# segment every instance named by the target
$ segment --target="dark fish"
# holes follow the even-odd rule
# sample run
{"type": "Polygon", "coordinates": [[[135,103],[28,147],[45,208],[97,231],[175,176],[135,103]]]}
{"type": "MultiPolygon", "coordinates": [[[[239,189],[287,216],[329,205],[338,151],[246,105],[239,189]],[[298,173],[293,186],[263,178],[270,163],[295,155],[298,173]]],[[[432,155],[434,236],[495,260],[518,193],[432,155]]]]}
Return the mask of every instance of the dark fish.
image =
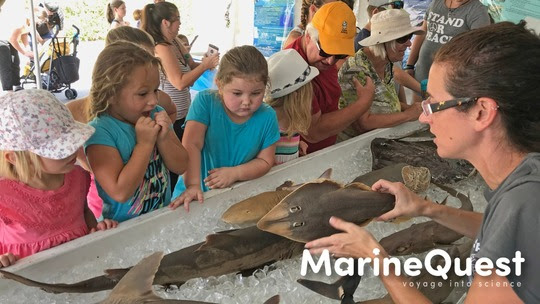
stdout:
{"type": "Polygon", "coordinates": [[[182,300],[174,300],[164,299],[158,296],[153,292],[152,283],[156,272],[163,257],[163,252],[157,252],[140,261],[137,265],[132,268],[127,273],[117,284],[106,299],[99,303],[104,304],[114,304],[161,303],[198,304],[209,303],[205,302],[182,300]]]}
{"type": "Polygon", "coordinates": [[[432,139],[428,138],[424,140],[411,141],[407,141],[407,138],[399,139],[376,138],[371,142],[372,162],[372,169],[376,170],[398,163],[406,163],[412,166],[420,166],[427,167],[431,173],[432,181],[439,183],[450,183],[458,181],[468,177],[474,172],[474,168],[471,164],[464,160],[443,159],[437,155],[437,148],[432,139]]]}
{"type": "Polygon", "coordinates": [[[343,186],[332,180],[322,179],[305,184],[287,196],[257,223],[257,227],[263,230],[277,234],[299,242],[308,242],[312,240],[331,235],[339,231],[330,226],[329,221],[330,216],[336,216],[348,221],[358,224],[364,224],[394,208],[395,197],[393,195],[371,191],[368,187],[360,183],[353,183],[343,186]]]}
{"type": "MultiPolygon", "coordinates": [[[[424,252],[442,245],[449,245],[461,238],[463,235],[434,221],[429,221],[419,224],[413,224],[408,228],[402,230],[381,239],[380,243],[389,255],[405,255],[424,252]]],[[[461,203],[460,209],[472,212],[473,208],[470,199],[465,195],[447,186],[435,184],[446,191],[451,195],[458,198],[461,203]]]]}
{"type": "MultiPolygon", "coordinates": [[[[223,214],[221,218],[223,221],[232,224],[254,224],[259,220],[280,202],[283,198],[302,185],[296,185],[291,181],[287,181],[281,185],[274,191],[263,192],[235,204],[228,208],[223,214]]],[[[323,173],[319,178],[331,178],[332,169],[330,168],[323,172],[323,173]]]]}
{"type": "MultiPolygon", "coordinates": [[[[304,244],[292,241],[274,234],[262,231],[253,226],[246,228],[208,235],[206,241],[174,252],[166,255],[162,259],[153,281],[153,285],[180,285],[193,278],[215,276],[257,268],[275,261],[287,259],[300,254],[304,248],[304,244]]],[[[130,269],[110,269],[105,271],[106,275],[96,277],[83,281],[71,284],[52,284],[33,281],[17,276],[3,270],[0,273],[6,278],[13,279],[23,284],[40,288],[48,292],[57,293],[71,292],[80,293],[96,292],[113,288],[130,269]]]]}
{"type": "MultiPolygon", "coordinates": [[[[305,287],[311,290],[329,298],[337,300],[341,300],[341,304],[355,304],[353,296],[361,280],[361,276],[356,273],[354,275],[342,277],[332,284],[328,284],[323,282],[311,280],[299,279],[296,281],[305,287]]],[[[358,269],[358,260],[354,260],[354,266],[353,266],[355,270],[358,269]]]]}
{"type": "Polygon", "coordinates": [[[352,182],[360,182],[370,187],[376,182],[381,179],[384,179],[393,182],[402,182],[410,189],[415,192],[423,192],[430,186],[431,176],[429,169],[425,167],[416,167],[403,163],[397,163],[372,171],[357,177],[352,182]]]}

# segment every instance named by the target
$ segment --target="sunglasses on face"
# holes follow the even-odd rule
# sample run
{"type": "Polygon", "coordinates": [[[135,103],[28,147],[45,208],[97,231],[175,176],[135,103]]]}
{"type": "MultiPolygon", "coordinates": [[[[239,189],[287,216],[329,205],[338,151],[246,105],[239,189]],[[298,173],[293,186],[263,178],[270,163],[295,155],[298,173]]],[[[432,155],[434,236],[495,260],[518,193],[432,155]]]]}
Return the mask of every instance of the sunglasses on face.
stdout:
{"type": "Polygon", "coordinates": [[[395,41],[400,44],[403,44],[410,40],[412,38],[413,34],[412,33],[410,34],[396,39],[395,41]]]}
{"type": "Polygon", "coordinates": [[[422,101],[422,107],[424,115],[428,116],[436,112],[455,107],[472,102],[475,102],[479,98],[466,97],[453,99],[445,101],[439,102],[435,102],[431,100],[431,97],[428,97],[426,100],[422,101]]]}
{"type": "Polygon", "coordinates": [[[321,57],[328,58],[333,56],[336,60],[339,60],[344,59],[348,57],[348,55],[339,54],[341,55],[339,55],[329,54],[323,51],[320,45],[319,41],[317,41],[316,44],[319,51],[319,56],[321,57]]]}
{"type": "Polygon", "coordinates": [[[378,6],[378,8],[384,7],[386,6],[390,6],[394,9],[402,9],[404,6],[404,1],[391,1],[393,2],[386,3],[382,5],[378,6]]]}

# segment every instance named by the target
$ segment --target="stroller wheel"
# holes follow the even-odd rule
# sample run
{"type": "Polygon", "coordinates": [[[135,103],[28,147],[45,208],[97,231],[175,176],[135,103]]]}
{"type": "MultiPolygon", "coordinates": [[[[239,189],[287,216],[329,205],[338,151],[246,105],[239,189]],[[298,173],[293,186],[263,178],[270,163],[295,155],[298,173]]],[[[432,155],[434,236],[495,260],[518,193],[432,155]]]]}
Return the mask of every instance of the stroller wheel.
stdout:
{"type": "Polygon", "coordinates": [[[67,99],[71,100],[76,98],[77,96],[77,91],[74,89],[69,88],[65,90],[65,95],[67,99]]]}

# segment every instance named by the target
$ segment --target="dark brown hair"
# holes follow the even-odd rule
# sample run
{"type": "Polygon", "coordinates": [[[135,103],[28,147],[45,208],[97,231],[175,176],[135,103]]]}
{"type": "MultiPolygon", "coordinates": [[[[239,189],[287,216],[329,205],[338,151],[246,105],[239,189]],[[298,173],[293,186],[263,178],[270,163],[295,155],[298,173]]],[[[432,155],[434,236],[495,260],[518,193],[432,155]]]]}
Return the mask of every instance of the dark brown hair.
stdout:
{"type": "MultiPolygon", "coordinates": [[[[509,22],[502,22],[459,34],[439,49],[434,58],[434,63],[442,64],[447,68],[446,81],[446,90],[454,97],[488,97],[494,99],[499,106],[498,110],[509,140],[515,147],[524,152],[540,152],[540,53],[540,37],[524,27],[524,21],[517,25],[509,22]]],[[[472,105],[457,107],[462,111],[467,111],[472,105]]]]}
{"type": "Polygon", "coordinates": [[[166,39],[161,31],[161,26],[162,20],[167,20],[173,22],[178,12],[176,5],[170,2],[161,2],[154,4],[147,4],[143,9],[141,24],[141,28],[153,37],[155,44],[170,44],[166,39]]]}

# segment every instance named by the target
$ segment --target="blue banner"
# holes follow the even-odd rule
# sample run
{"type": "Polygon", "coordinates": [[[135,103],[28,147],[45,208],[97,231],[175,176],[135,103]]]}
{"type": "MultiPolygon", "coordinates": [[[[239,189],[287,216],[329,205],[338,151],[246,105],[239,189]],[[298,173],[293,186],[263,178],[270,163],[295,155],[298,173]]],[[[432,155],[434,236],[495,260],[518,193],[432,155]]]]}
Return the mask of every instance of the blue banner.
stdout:
{"type": "Polygon", "coordinates": [[[281,49],[281,44],[287,36],[289,32],[293,27],[294,15],[294,0],[255,0],[254,21],[254,46],[262,52],[265,57],[268,57],[281,49]]]}

